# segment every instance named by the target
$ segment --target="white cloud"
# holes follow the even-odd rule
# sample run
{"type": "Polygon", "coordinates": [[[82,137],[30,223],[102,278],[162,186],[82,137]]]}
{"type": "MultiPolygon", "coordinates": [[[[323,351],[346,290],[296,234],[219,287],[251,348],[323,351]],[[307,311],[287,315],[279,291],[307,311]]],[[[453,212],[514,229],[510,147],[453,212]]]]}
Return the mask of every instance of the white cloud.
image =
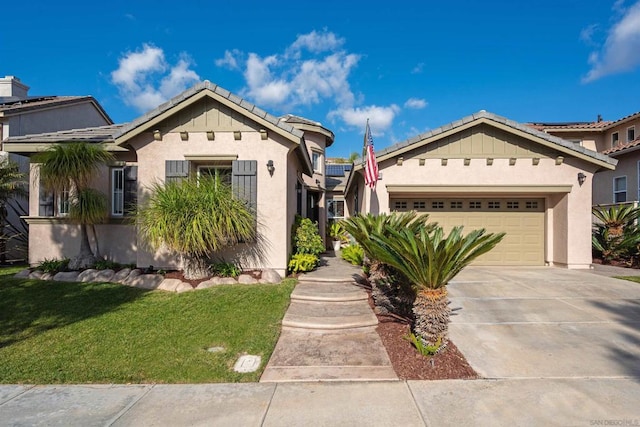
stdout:
{"type": "Polygon", "coordinates": [[[368,118],[369,124],[373,135],[381,135],[390,128],[396,115],[400,112],[400,107],[394,104],[387,106],[380,106],[372,105],[363,107],[338,109],[329,113],[329,118],[339,118],[352,128],[359,129],[364,129],[368,118]]]}
{"type": "Polygon", "coordinates": [[[422,73],[423,70],[425,65],[423,62],[421,62],[414,67],[411,72],[413,74],[417,74],[422,73]]]}
{"type": "Polygon", "coordinates": [[[581,40],[588,45],[592,46],[596,46],[596,43],[594,41],[594,35],[599,27],[598,24],[592,24],[582,29],[580,33],[580,40],[581,40]]]}
{"type": "Polygon", "coordinates": [[[215,66],[222,67],[234,70],[239,69],[239,65],[238,62],[242,59],[242,54],[238,49],[234,49],[230,51],[225,49],[224,57],[219,59],[215,60],[215,66]]]}
{"type": "Polygon", "coordinates": [[[315,30],[307,34],[299,35],[294,43],[289,47],[288,51],[297,53],[304,48],[313,53],[319,53],[329,51],[334,51],[342,46],[345,39],[337,37],[334,33],[325,30],[322,32],[316,32],[315,30]]]}
{"type": "Polygon", "coordinates": [[[156,107],[200,80],[199,76],[190,68],[192,64],[190,58],[185,55],[173,66],[167,63],[163,50],[150,44],[144,44],[139,51],[126,53],[119,61],[119,67],[111,73],[112,82],[118,87],[121,96],[126,104],[134,107],[140,111],[146,111],[156,107]]]}
{"type": "Polygon", "coordinates": [[[424,99],[414,98],[410,98],[405,102],[404,106],[405,108],[416,109],[421,109],[425,108],[428,104],[424,99]]]}
{"type": "MultiPolygon", "coordinates": [[[[640,1],[638,1],[623,12],[621,19],[610,29],[603,48],[599,51],[590,53],[589,62],[592,68],[583,79],[583,82],[590,82],[608,75],[629,71],[640,65],[640,57],[637,52],[640,52],[640,1]]],[[[621,3],[617,2],[614,6],[621,7],[621,3]]]]}

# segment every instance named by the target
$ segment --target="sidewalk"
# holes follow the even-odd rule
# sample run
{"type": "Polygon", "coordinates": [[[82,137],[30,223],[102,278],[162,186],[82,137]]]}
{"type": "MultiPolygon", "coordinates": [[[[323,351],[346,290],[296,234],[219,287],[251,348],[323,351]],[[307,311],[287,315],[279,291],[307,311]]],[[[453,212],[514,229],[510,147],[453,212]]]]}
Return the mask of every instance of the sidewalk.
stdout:
{"type": "Polygon", "coordinates": [[[640,382],[630,379],[586,379],[476,380],[312,383],[246,384],[67,386],[0,386],[0,425],[5,426],[239,426],[480,426],[509,426],[513,425],[542,426],[640,425],[640,382]]]}

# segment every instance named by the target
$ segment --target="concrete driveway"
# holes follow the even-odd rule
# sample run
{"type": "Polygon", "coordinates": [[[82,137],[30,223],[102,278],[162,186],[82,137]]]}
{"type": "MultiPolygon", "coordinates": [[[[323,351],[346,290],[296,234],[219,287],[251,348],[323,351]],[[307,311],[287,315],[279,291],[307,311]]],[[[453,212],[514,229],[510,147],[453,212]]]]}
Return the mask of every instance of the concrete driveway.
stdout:
{"type": "Polygon", "coordinates": [[[450,325],[450,336],[475,370],[484,378],[640,378],[640,284],[598,275],[588,271],[570,270],[548,267],[531,268],[485,267],[468,267],[449,284],[449,292],[455,312],[450,325]]]}

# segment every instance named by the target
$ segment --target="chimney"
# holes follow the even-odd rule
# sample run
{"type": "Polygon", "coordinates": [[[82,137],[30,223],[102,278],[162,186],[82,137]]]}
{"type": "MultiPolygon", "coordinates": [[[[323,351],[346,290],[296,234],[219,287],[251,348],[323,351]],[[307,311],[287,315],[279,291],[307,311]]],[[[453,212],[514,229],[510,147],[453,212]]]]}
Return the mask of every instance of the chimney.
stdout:
{"type": "Polygon", "coordinates": [[[19,99],[27,99],[29,87],[20,82],[20,79],[14,76],[5,76],[4,78],[0,78],[0,97],[15,97],[19,99]]]}
{"type": "Polygon", "coordinates": [[[602,120],[602,116],[603,115],[599,114],[598,113],[597,120],[598,123],[602,122],[603,118],[602,120]]]}

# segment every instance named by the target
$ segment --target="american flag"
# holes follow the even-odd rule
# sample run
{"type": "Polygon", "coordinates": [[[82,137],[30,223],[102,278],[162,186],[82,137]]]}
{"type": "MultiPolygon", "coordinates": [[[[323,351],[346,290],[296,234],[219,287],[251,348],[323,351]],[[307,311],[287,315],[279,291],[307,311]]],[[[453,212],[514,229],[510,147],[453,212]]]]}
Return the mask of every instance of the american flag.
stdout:
{"type": "Polygon", "coordinates": [[[364,163],[365,177],[365,184],[370,188],[374,188],[378,179],[378,166],[375,157],[374,150],[373,141],[370,130],[368,120],[367,121],[366,128],[364,137],[365,153],[364,163]]]}

